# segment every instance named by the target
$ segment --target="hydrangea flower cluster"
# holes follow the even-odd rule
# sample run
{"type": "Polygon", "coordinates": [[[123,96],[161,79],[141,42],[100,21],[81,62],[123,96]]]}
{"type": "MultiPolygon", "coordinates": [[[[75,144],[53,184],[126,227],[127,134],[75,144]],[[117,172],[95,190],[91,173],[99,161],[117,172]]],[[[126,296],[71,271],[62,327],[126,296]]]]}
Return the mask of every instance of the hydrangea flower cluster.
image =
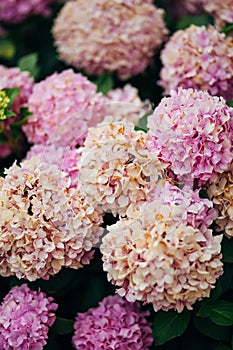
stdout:
{"type": "Polygon", "coordinates": [[[223,28],[225,24],[233,22],[233,4],[232,0],[223,0],[225,1],[217,0],[202,0],[205,11],[212,15],[214,18],[216,27],[219,29],[223,28]]]}
{"type": "Polygon", "coordinates": [[[54,304],[52,297],[46,297],[45,293],[30,290],[26,284],[13,287],[3,300],[2,304],[0,306],[0,348],[6,350],[11,350],[15,349],[26,350],[30,349],[41,350],[43,349],[47,342],[49,327],[51,327],[55,320],[55,312],[58,306],[55,302],[54,304]]]}
{"type": "Polygon", "coordinates": [[[229,238],[233,237],[233,177],[233,163],[232,163],[229,171],[221,174],[217,174],[211,178],[207,187],[207,192],[209,197],[213,202],[216,209],[218,213],[216,220],[217,227],[216,230],[221,231],[229,238]]]}
{"type": "Polygon", "coordinates": [[[125,215],[130,206],[134,205],[142,201],[148,200],[153,189],[158,180],[163,177],[163,171],[167,166],[160,162],[154,152],[150,152],[146,146],[146,135],[140,131],[134,131],[134,125],[130,123],[120,122],[103,122],[95,128],[91,128],[85,141],[81,156],[78,165],[79,173],[78,182],[80,186],[80,191],[87,200],[94,205],[98,205],[106,212],[111,212],[115,215],[125,215]]]}
{"type": "Polygon", "coordinates": [[[22,162],[20,167],[15,164],[6,171],[6,177],[0,179],[0,204],[1,208],[0,227],[0,254],[1,258],[0,273],[3,276],[15,275],[19,278],[25,278],[32,282],[39,278],[47,279],[60,271],[63,266],[77,269],[88,263],[94,252],[91,248],[98,242],[103,230],[100,226],[102,222],[102,214],[87,203],[77,190],[71,189],[68,193],[69,182],[66,174],[61,171],[57,166],[44,163],[36,156],[29,160],[22,162]]]}
{"type": "Polygon", "coordinates": [[[199,185],[204,184],[215,173],[221,173],[229,169],[232,158],[232,127],[233,109],[227,106],[223,99],[216,96],[212,96],[207,92],[179,88],[178,91],[172,91],[170,97],[163,98],[160,103],[155,109],[153,114],[148,119],[148,145],[149,149],[154,151],[163,160],[170,163],[171,170],[181,179],[188,183],[196,180],[199,185]]]}
{"type": "Polygon", "coordinates": [[[106,104],[105,108],[106,112],[106,116],[111,116],[115,122],[124,120],[124,121],[132,123],[136,126],[138,123],[140,118],[144,116],[150,109],[150,105],[149,101],[142,101],[139,96],[136,88],[129,84],[128,84],[121,88],[117,88],[109,91],[106,97],[106,104]]]}
{"type": "Polygon", "coordinates": [[[101,108],[103,107],[105,100],[102,94],[98,93],[96,85],[92,83],[84,76],[74,72],[71,68],[60,73],[55,73],[44,80],[34,85],[32,93],[28,101],[29,110],[33,113],[29,118],[23,129],[30,143],[37,143],[41,144],[52,143],[58,146],[74,146],[80,143],[89,126],[94,126],[103,119],[103,112],[101,108]]]}
{"type": "Polygon", "coordinates": [[[69,176],[71,180],[70,187],[77,187],[78,171],[77,165],[80,157],[80,152],[76,149],[71,148],[67,147],[60,147],[53,144],[49,145],[36,144],[32,146],[30,150],[28,151],[25,159],[29,159],[35,156],[40,158],[42,162],[45,162],[49,164],[54,164],[69,176]]]}
{"type": "Polygon", "coordinates": [[[140,303],[130,303],[118,296],[108,296],[100,302],[98,307],[90,309],[84,313],[78,313],[74,327],[73,346],[78,350],[92,350],[111,349],[115,350],[119,349],[140,350],[149,350],[149,348],[152,344],[153,340],[151,327],[150,327],[146,318],[149,314],[149,312],[140,310],[140,303]]]}
{"type": "MultiPolygon", "coordinates": [[[[199,219],[198,206],[205,208],[206,204],[200,198],[198,203],[192,203],[193,198],[186,194],[182,203],[181,192],[178,192],[178,199],[172,192],[170,196],[170,202],[167,193],[159,196],[151,202],[147,202],[141,207],[140,212],[137,216],[124,218],[108,228],[108,233],[102,238],[101,251],[103,255],[103,267],[108,275],[108,280],[118,287],[117,291],[120,296],[125,296],[128,301],[133,302],[137,300],[152,304],[155,311],[174,309],[181,313],[184,308],[191,309],[196,301],[208,296],[215,285],[216,280],[223,272],[220,252],[222,236],[213,236],[210,229],[201,230],[197,227],[199,219]]],[[[211,221],[209,216],[206,222],[211,221]]],[[[205,210],[202,210],[203,215],[205,210]]]]}
{"type": "Polygon", "coordinates": [[[150,1],[124,0],[89,0],[88,2],[84,0],[78,0],[65,3],[54,24],[53,31],[56,45],[61,59],[67,63],[79,68],[83,69],[90,74],[95,74],[99,75],[108,72],[116,72],[121,79],[126,79],[132,76],[143,72],[151,61],[156,49],[160,47],[167,34],[167,30],[163,19],[164,11],[155,7],[150,1]]]}
{"type": "Polygon", "coordinates": [[[171,89],[175,89],[180,86],[184,88],[194,88],[202,90],[207,90],[212,95],[222,96],[227,100],[233,99],[233,49],[232,38],[228,37],[220,33],[212,26],[207,27],[191,25],[189,28],[175,32],[163,49],[161,54],[161,58],[163,65],[160,75],[161,79],[159,83],[165,90],[165,94],[169,94],[171,89]]]}
{"type": "Polygon", "coordinates": [[[45,16],[50,14],[50,12],[49,5],[55,1],[53,0],[1,0],[0,5],[0,21],[9,24],[15,23],[19,23],[30,17],[34,15],[41,15],[45,16]]]}

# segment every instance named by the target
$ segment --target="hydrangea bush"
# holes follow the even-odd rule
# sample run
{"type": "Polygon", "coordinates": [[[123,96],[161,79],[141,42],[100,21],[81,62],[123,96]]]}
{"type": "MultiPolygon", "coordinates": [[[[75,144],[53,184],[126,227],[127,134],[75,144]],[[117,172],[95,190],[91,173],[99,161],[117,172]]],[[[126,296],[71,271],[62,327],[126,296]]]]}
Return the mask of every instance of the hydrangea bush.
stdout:
{"type": "Polygon", "coordinates": [[[233,350],[233,70],[233,2],[213,0],[88,0],[1,0],[0,5],[0,302],[0,350],[73,350],[233,350]]]}

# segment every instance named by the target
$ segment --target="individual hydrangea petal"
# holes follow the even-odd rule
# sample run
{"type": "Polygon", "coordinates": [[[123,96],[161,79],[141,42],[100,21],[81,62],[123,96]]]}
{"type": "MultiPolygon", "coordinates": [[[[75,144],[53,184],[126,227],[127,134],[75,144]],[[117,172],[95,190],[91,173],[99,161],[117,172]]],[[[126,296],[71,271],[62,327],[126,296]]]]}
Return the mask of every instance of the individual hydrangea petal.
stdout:
{"type": "Polygon", "coordinates": [[[106,116],[112,116],[114,122],[120,121],[124,120],[124,121],[132,123],[136,126],[138,123],[140,118],[144,116],[150,109],[150,105],[149,101],[142,101],[139,96],[137,89],[129,84],[128,84],[121,88],[117,88],[109,91],[106,98],[106,116]]]}
{"type": "Polygon", "coordinates": [[[49,164],[54,164],[58,166],[62,171],[67,173],[71,180],[70,187],[77,187],[78,170],[77,165],[80,157],[80,153],[77,149],[73,149],[68,147],[59,147],[55,145],[46,145],[39,144],[32,146],[30,150],[28,151],[25,159],[29,159],[35,156],[40,157],[41,161],[45,162],[49,164]]]}
{"type": "Polygon", "coordinates": [[[231,100],[233,96],[233,39],[229,37],[225,37],[225,34],[219,32],[212,26],[207,27],[191,25],[188,29],[176,31],[165,46],[161,54],[161,58],[163,65],[160,75],[161,77],[160,84],[165,90],[165,94],[169,94],[171,89],[175,89],[179,86],[186,88],[193,88],[201,90],[206,90],[212,95],[222,96],[227,100],[231,100]]]}
{"type": "Polygon", "coordinates": [[[78,313],[74,327],[75,331],[72,339],[75,349],[80,350],[93,350],[110,349],[115,350],[119,349],[136,350],[148,350],[153,341],[152,332],[150,325],[147,321],[146,317],[149,316],[149,312],[140,310],[140,303],[130,303],[118,296],[108,296],[100,302],[98,307],[89,309],[86,313],[78,313]]]}
{"type": "Polygon", "coordinates": [[[190,211],[194,218],[199,217],[197,213],[192,214],[192,204],[185,208],[186,197],[181,205],[176,199],[167,204],[161,196],[144,204],[141,208],[141,214],[136,218],[124,218],[108,228],[108,233],[103,237],[100,249],[103,255],[103,269],[108,273],[108,280],[118,287],[117,291],[119,295],[125,296],[128,301],[132,302],[137,300],[152,304],[155,311],[174,309],[181,313],[184,308],[191,309],[195,302],[205,297],[209,297],[211,289],[215,286],[216,280],[223,272],[220,252],[222,236],[213,236],[211,229],[206,229],[202,233],[196,226],[196,221],[192,227],[190,221],[190,211]],[[186,212],[182,218],[182,211],[186,212]]]}
{"type": "Polygon", "coordinates": [[[105,102],[103,95],[97,92],[97,87],[81,74],[75,73],[71,68],[60,73],[55,73],[44,80],[34,85],[33,91],[29,99],[28,104],[30,110],[33,114],[28,119],[23,129],[30,143],[55,144],[58,146],[74,146],[82,142],[85,133],[90,126],[95,126],[98,122],[102,121],[104,117],[102,108],[105,102]]]}
{"type": "Polygon", "coordinates": [[[49,328],[51,327],[55,320],[55,312],[58,306],[55,302],[54,304],[52,297],[47,297],[44,292],[30,290],[26,284],[13,287],[3,300],[2,304],[0,306],[0,348],[6,350],[12,350],[16,349],[25,350],[31,349],[42,350],[47,342],[49,328]]]}
{"type": "Polygon", "coordinates": [[[210,96],[208,92],[196,91],[197,90],[179,88],[177,92],[172,90],[171,97],[163,98],[157,108],[155,108],[153,115],[148,117],[148,145],[149,149],[154,151],[160,158],[166,162],[170,162],[172,171],[182,180],[189,183],[195,180],[200,185],[206,182],[214,173],[226,171],[229,167],[232,159],[232,127],[233,109],[227,106],[223,98],[210,96]]]}
{"type": "Polygon", "coordinates": [[[232,206],[233,200],[233,163],[232,163],[229,171],[221,174],[217,174],[211,178],[207,186],[207,192],[209,197],[213,202],[214,206],[218,213],[216,220],[217,227],[216,230],[221,231],[229,238],[233,237],[233,204],[232,206]]]}
{"type": "Polygon", "coordinates": [[[163,171],[167,166],[160,162],[154,152],[150,152],[146,146],[146,134],[140,131],[134,131],[134,125],[130,123],[120,122],[103,122],[95,128],[91,128],[85,141],[80,160],[78,164],[79,172],[78,182],[80,187],[80,191],[87,200],[94,205],[98,205],[106,212],[111,212],[115,215],[125,215],[130,206],[148,199],[156,183],[163,175],[163,171]]]}
{"type": "Polygon", "coordinates": [[[217,0],[202,0],[205,11],[214,17],[216,27],[219,29],[223,28],[225,24],[233,22],[233,1],[231,0],[223,0],[225,1],[217,0]]]}
{"type": "Polygon", "coordinates": [[[71,188],[68,192],[69,184],[68,177],[55,165],[44,163],[36,156],[18,166],[15,164],[5,172],[7,177],[0,179],[0,203],[1,207],[0,228],[0,275],[5,276],[15,275],[19,278],[25,278],[31,281],[41,278],[46,279],[60,271],[63,266],[77,269],[88,263],[92,257],[94,252],[92,249],[98,242],[103,230],[100,226],[102,222],[102,213],[87,203],[77,190],[71,188]]]}
{"type": "Polygon", "coordinates": [[[151,61],[156,49],[160,47],[166,36],[167,32],[163,18],[164,11],[157,8],[149,1],[137,1],[133,0],[129,1],[110,0],[77,0],[66,3],[58,15],[53,28],[53,33],[60,57],[65,62],[74,66],[85,70],[90,74],[95,74],[100,75],[106,72],[116,72],[121,79],[126,79],[144,71],[151,61]]]}
{"type": "Polygon", "coordinates": [[[34,15],[41,15],[46,16],[50,14],[50,10],[49,5],[55,1],[53,0],[1,0],[0,5],[0,21],[9,24],[19,23],[30,17],[34,15]]]}

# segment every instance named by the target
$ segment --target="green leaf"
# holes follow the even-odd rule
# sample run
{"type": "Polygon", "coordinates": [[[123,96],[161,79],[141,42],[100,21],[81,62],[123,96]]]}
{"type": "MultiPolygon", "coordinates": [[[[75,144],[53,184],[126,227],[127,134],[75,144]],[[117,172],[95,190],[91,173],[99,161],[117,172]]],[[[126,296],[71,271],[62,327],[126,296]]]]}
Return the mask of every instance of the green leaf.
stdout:
{"type": "Polygon", "coordinates": [[[197,314],[197,316],[207,318],[205,317],[209,317],[211,312],[211,303],[207,302],[208,301],[203,301],[199,310],[197,314]]]}
{"type": "Polygon", "coordinates": [[[229,23],[219,32],[226,34],[224,35],[228,35],[232,33],[233,31],[233,23],[229,23]]]}
{"type": "Polygon", "coordinates": [[[230,332],[229,327],[225,327],[219,326],[214,323],[209,319],[205,319],[198,317],[194,317],[193,322],[194,325],[197,330],[203,334],[211,338],[228,342],[230,337],[230,332]]]}
{"type": "Polygon", "coordinates": [[[210,317],[213,322],[220,326],[229,326],[233,324],[233,302],[226,301],[222,300],[218,301],[217,301],[211,310],[210,317]]]}
{"type": "Polygon", "coordinates": [[[50,330],[49,333],[48,339],[47,343],[43,349],[46,350],[63,350],[62,344],[60,340],[58,335],[54,333],[50,330]]]}
{"type": "Polygon", "coordinates": [[[229,239],[225,237],[224,237],[222,241],[222,247],[223,261],[229,263],[233,263],[233,239],[229,239]]]}
{"type": "Polygon", "coordinates": [[[141,130],[145,132],[147,132],[149,130],[147,126],[147,124],[148,116],[152,114],[153,112],[153,110],[150,110],[150,111],[146,113],[143,117],[141,117],[138,124],[135,128],[136,131],[141,130]]]}
{"type": "Polygon", "coordinates": [[[4,113],[6,119],[10,117],[12,117],[16,116],[16,114],[8,109],[6,109],[4,113]]]}
{"type": "Polygon", "coordinates": [[[53,326],[53,331],[58,334],[61,335],[65,335],[70,333],[73,332],[73,328],[74,322],[75,321],[67,319],[60,317],[56,317],[56,320],[53,326]]]}
{"type": "Polygon", "coordinates": [[[77,271],[73,269],[67,269],[63,268],[57,275],[51,276],[49,280],[46,280],[40,279],[34,282],[35,288],[40,288],[48,294],[53,295],[60,296],[66,293],[73,285],[78,283],[78,280],[76,276],[77,275],[77,271]]]}
{"type": "Polygon", "coordinates": [[[224,274],[220,277],[220,281],[222,288],[222,294],[224,294],[227,290],[231,288],[231,284],[233,281],[233,269],[231,264],[229,263],[224,263],[224,274]]]}
{"type": "Polygon", "coordinates": [[[7,108],[10,109],[13,103],[16,98],[20,93],[20,89],[19,87],[16,87],[12,88],[6,88],[2,89],[6,94],[10,100],[9,104],[8,104],[7,108]]]}
{"type": "Polygon", "coordinates": [[[113,84],[113,79],[112,75],[108,74],[104,74],[94,81],[98,88],[98,92],[102,92],[105,96],[113,87],[114,83],[113,84]]]}
{"type": "Polygon", "coordinates": [[[16,49],[13,42],[11,40],[3,38],[1,38],[0,41],[0,58],[6,59],[9,60],[13,58],[15,54],[16,50],[16,49]]]}
{"type": "Polygon", "coordinates": [[[180,20],[177,23],[175,29],[178,30],[183,30],[187,28],[191,25],[193,24],[197,26],[201,26],[203,25],[208,26],[209,24],[213,24],[213,21],[211,17],[207,15],[197,15],[195,16],[182,16],[180,20]]]}
{"type": "Polygon", "coordinates": [[[178,313],[172,310],[166,312],[162,311],[156,312],[153,327],[153,333],[155,340],[155,345],[161,345],[174,338],[179,336],[184,333],[188,325],[191,313],[185,309],[182,313],[178,313]]]}
{"type": "Polygon", "coordinates": [[[209,317],[211,312],[212,307],[215,301],[221,296],[222,292],[222,288],[220,280],[218,280],[214,289],[211,290],[210,296],[207,300],[207,298],[202,301],[201,304],[200,308],[197,314],[197,316],[202,317],[209,317]]]}
{"type": "Polygon", "coordinates": [[[13,139],[17,141],[19,138],[21,134],[21,127],[13,124],[10,125],[11,132],[13,139]]]}
{"type": "Polygon", "coordinates": [[[30,72],[33,77],[35,78],[37,77],[39,72],[38,59],[38,54],[36,53],[31,53],[33,54],[26,55],[20,58],[18,62],[18,66],[22,71],[26,71],[30,72]]]}
{"type": "Polygon", "coordinates": [[[32,114],[29,110],[28,107],[22,107],[20,110],[20,118],[13,123],[11,125],[19,127],[21,127],[24,123],[32,114]]]}
{"type": "Polygon", "coordinates": [[[233,100],[228,100],[230,101],[226,101],[226,103],[229,107],[233,107],[233,100]]]}

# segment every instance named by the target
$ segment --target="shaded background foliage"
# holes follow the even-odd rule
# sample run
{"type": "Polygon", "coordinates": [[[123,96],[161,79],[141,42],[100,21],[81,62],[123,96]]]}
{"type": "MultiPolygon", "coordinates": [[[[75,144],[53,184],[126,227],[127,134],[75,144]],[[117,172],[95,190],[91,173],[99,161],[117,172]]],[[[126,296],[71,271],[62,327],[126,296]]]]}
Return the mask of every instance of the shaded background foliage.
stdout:
{"type": "MultiPolygon", "coordinates": [[[[192,350],[200,349],[229,350],[233,348],[233,241],[224,237],[222,244],[223,250],[224,274],[219,280],[216,287],[212,292],[211,297],[195,304],[193,312],[185,311],[179,314],[172,310],[168,312],[159,311],[155,314],[151,307],[147,306],[151,312],[151,321],[155,323],[153,329],[155,341],[151,349],[166,350],[187,349],[192,350]]],[[[94,307],[106,296],[114,293],[114,287],[107,280],[106,273],[103,272],[100,252],[96,248],[95,257],[89,265],[79,270],[64,269],[48,281],[39,280],[28,284],[32,289],[40,289],[54,297],[59,306],[57,313],[57,320],[50,331],[49,340],[45,349],[49,350],[72,349],[71,340],[74,320],[77,312],[85,312],[89,307],[94,307]]],[[[51,28],[54,20],[62,4],[53,6],[51,16],[44,18],[39,16],[31,18],[19,24],[6,27],[8,33],[6,37],[0,38],[0,63],[9,67],[18,66],[23,70],[29,70],[37,82],[57,71],[60,72],[68,67],[58,60],[51,33],[51,28]]],[[[162,89],[156,85],[161,67],[159,53],[154,59],[153,64],[142,74],[122,83],[116,76],[105,75],[98,78],[93,76],[88,77],[97,84],[99,91],[105,93],[113,87],[120,87],[129,82],[138,89],[142,99],[149,98],[155,106],[162,99],[162,89]]],[[[199,25],[213,23],[212,18],[206,15],[190,16],[184,16],[178,19],[166,10],[173,5],[173,0],[157,0],[156,5],[165,9],[166,13],[165,18],[170,34],[179,29],[184,29],[192,23],[199,25]]],[[[1,301],[13,285],[20,285],[25,282],[14,277],[6,278],[0,277],[0,297],[1,301]]],[[[4,168],[10,166],[17,155],[14,155],[1,162],[0,167],[1,175],[4,168]]],[[[109,215],[104,218],[106,223],[111,223],[113,219],[109,215]]],[[[145,118],[141,121],[140,128],[145,129],[145,118]]],[[[19,154],[18,159],[23,156],[19,154]]]]}

